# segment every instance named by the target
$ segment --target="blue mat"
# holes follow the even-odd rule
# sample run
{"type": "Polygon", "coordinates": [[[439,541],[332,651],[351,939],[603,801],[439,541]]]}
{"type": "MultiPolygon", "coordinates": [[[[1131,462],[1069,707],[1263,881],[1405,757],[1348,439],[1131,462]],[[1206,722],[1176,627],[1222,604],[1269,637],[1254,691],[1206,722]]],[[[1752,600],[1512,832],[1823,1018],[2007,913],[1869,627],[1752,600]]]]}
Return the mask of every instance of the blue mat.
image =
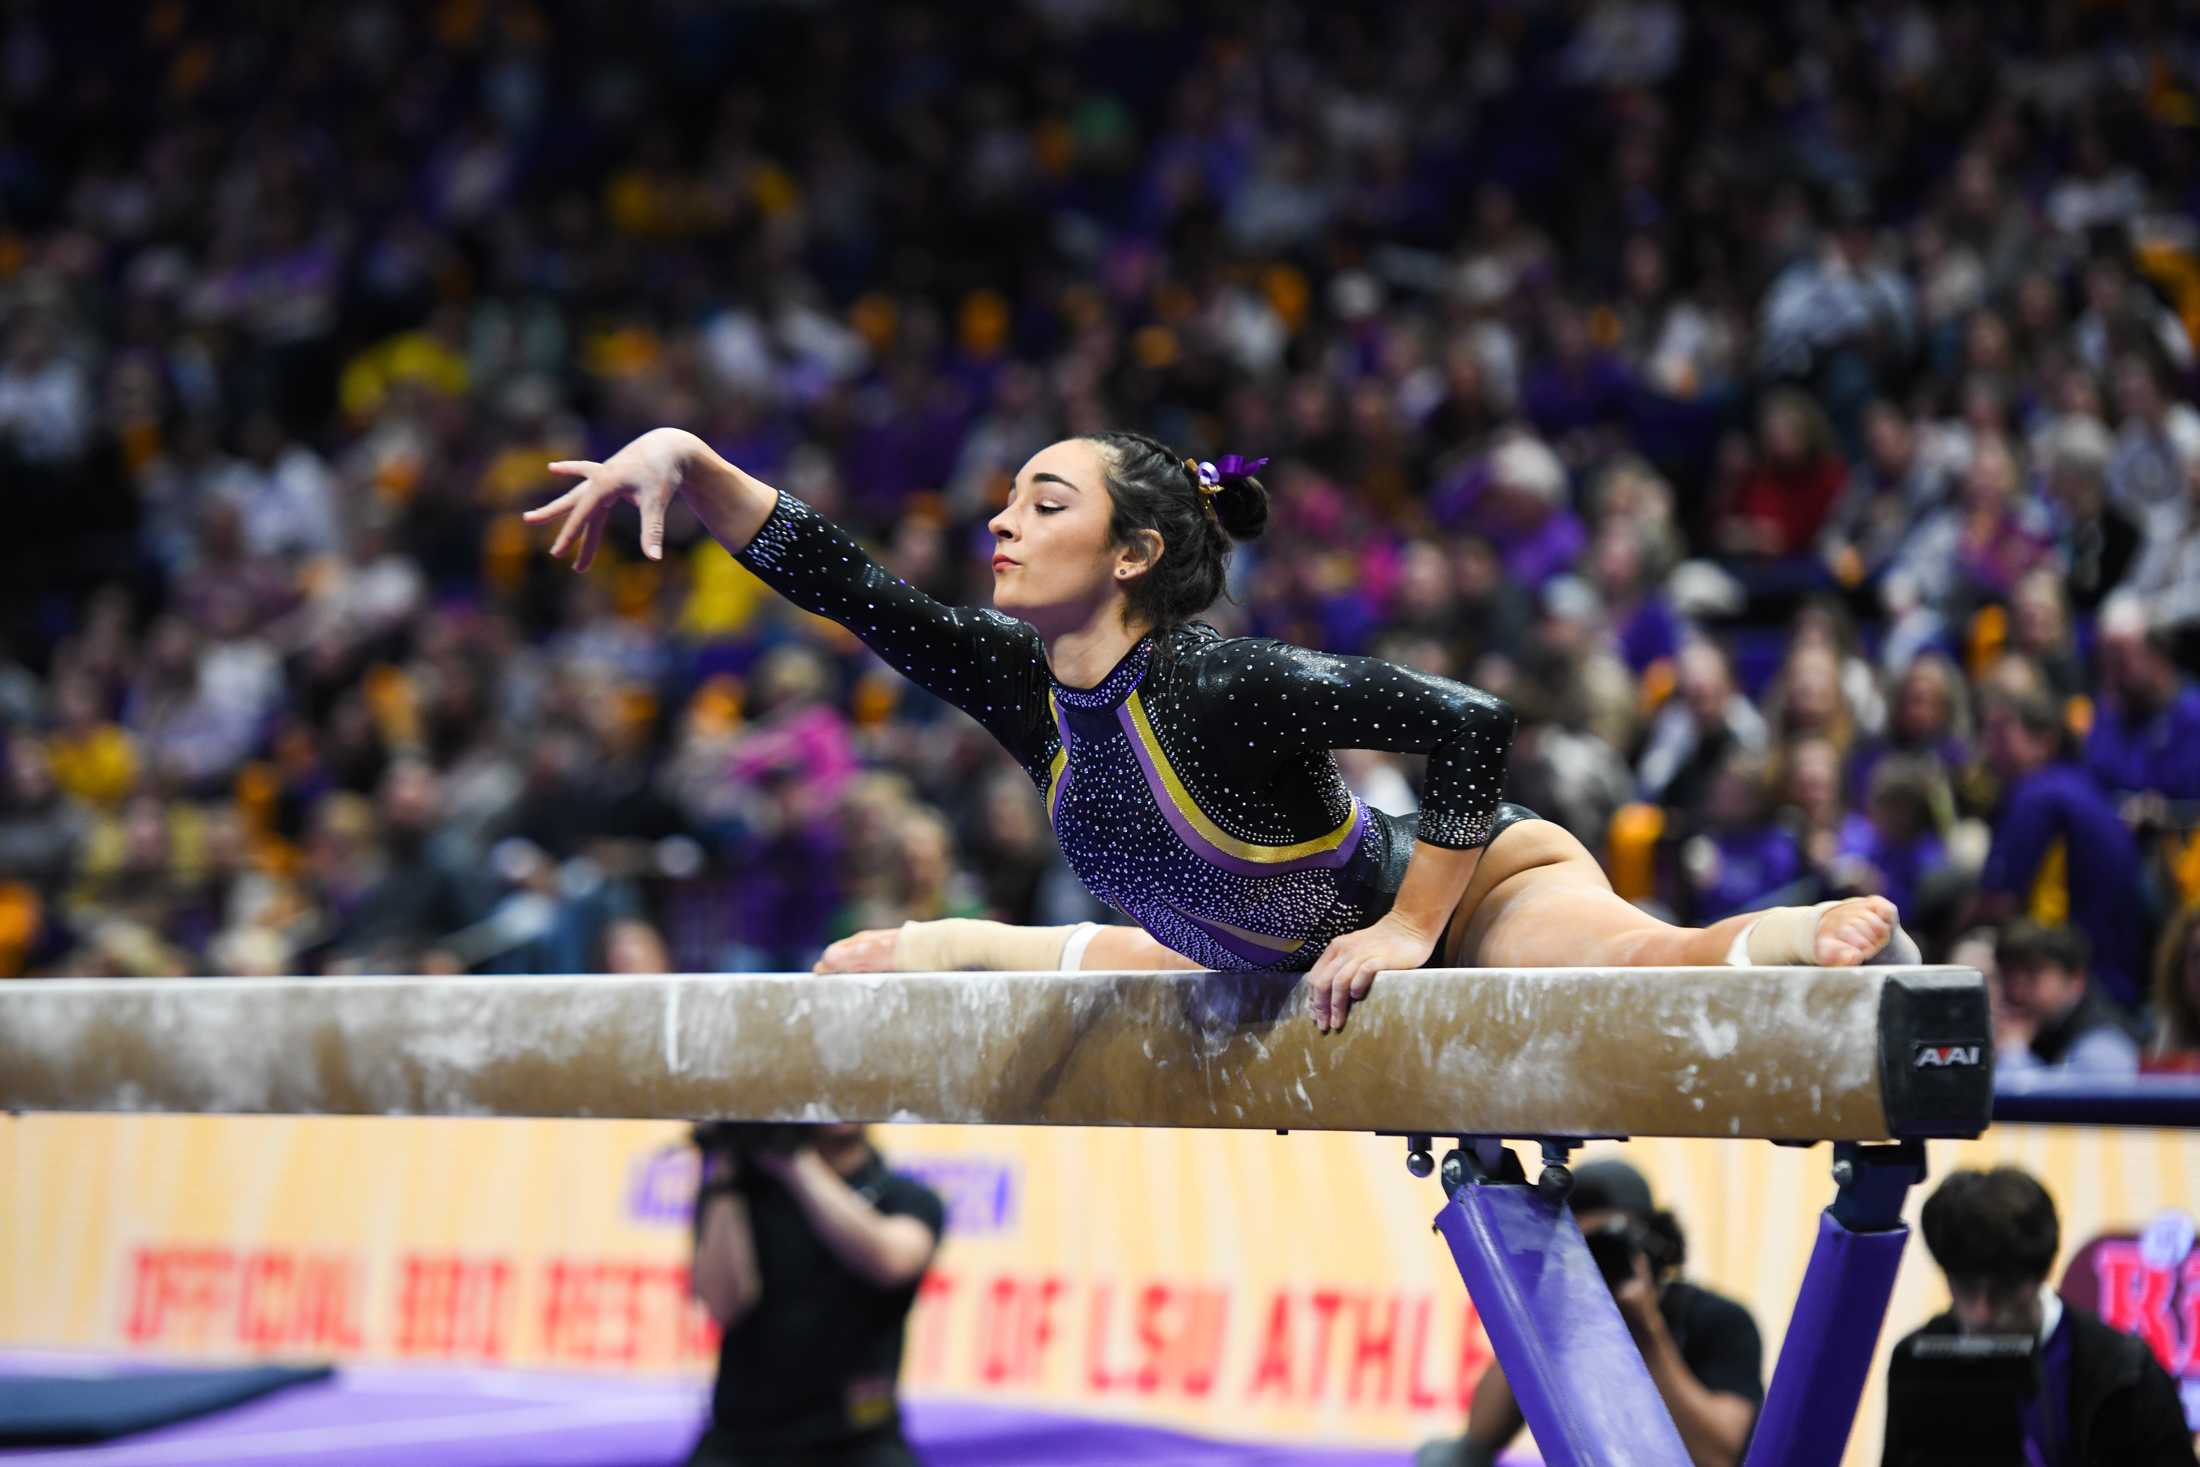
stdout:
{"type": "Polygon", "coordinates": [[[210,1414],[297,1384],[328,1379],[334,1372],[327,1366],[132,1372],[97,1376],[0,1375],[0,1446],[62,1445],[100,1442],[210,1414]]]}

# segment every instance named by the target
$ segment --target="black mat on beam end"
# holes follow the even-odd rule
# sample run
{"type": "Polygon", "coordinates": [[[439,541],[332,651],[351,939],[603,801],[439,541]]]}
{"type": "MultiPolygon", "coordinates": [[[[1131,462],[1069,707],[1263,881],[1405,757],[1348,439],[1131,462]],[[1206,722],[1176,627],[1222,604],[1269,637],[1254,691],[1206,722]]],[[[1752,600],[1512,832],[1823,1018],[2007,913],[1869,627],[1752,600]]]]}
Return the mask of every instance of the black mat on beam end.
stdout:
{"type": "Polygon", "coordinates": [[[1881,1091],[1889,1138],[1974,1138],[1986,1129],[1994,1106],[1992,1029],[1986,987],[1975,971],[1955,969],[1929,969],[1890,976],[1882,991],[1879,1016],[1881,1091]]]}
{"type": "Polygon", "coordinates": [[[330,1378],[334,1371],[327,1366],[160,1370],[96,1376],[0,1375],[0,1447],[88,1444],[102,1442],[204,1416],[295,1385],[330,1378]]]}

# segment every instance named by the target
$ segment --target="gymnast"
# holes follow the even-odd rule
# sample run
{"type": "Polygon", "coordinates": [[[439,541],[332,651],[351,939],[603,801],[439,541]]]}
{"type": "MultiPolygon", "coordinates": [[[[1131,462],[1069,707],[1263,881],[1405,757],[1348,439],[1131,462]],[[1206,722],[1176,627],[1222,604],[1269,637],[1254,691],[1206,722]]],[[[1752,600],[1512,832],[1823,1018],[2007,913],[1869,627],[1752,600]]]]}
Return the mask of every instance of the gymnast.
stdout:
{"type": "Polygon", "coordinates": [[[1052,443],[1021,468],[1006,506],[992,519],[995,611],[941,605],[877,566],[850,536],[801,502],[726,462],[691,432],[659,427],[604,460],[551,463],[579,483],[523,518],[560,525],[549,553],[587,571],[617,503],[637,504],[643,555],[661,559],[666,511],[677,496],[742,564],[796,605],[840,622],[904,675],[974,717],[1015,757],[1044,796],[1051,826],[1072,869],[1095,896],[1138,926],[1025,928],[960,920],[856,934],[826,950],[821,970],[1264,969],[1304,972],[1315,1026],[1337,1030],[1380,972],[1422,967],[1858,965],[1899,939],[1896,909],[1880,896],[1739,915],[1700,930],[1665,924],[1617,896],[1591,853],[1567,831],[1499,798],[1515,716],[1490,694],[1373,658],[1337,656],[1260,638],[1230,638],[1193,619],[1220,595],[1231,544],[1260,534],[1268,514],[1257,461],[1194,462],[1144,434],[1111,431],[1052,443]],[[1402,819],[1367,807],[1351,793],[1331,752],[1348,747],[1427,755],[1422,810],[1402,819]]]}

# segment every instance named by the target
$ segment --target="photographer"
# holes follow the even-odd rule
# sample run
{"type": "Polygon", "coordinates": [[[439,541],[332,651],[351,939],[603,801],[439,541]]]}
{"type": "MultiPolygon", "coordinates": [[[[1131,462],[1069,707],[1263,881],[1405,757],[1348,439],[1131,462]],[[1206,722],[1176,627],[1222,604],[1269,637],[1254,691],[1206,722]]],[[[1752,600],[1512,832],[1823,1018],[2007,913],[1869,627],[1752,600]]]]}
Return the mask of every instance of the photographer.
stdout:
{"type": "Polygon", "coordinates": [[[1947,1278],[1953,1306],[1898,1343],[1889,1361],[1884,1467],[1954,1467],[2021,1462],[2048,1467],[2190,1467],[2196,1457],[2176,1385],[2144,1342],[2061,1300],[2046,1282],[2060,1247],[2059,1224],[2052,1199],[2038,1181],[2015,1167],[1953,1172],[1922,1207],[1922,1229],[1928,1250],[1947,1278]]]}
{"type": "MultiPolygon", "coordinates": [[[[1756,1325],[1742,1304],[1678,1279],[1686,1242],[1673,1214],[1655,1209],[1646,1179],[1629,1164],[1615,1160],[1587,1164],[1577,1169],[1569,1203],[1695,1467],[1732,1467],[1740,1462],[1762,1400],[1762,1344],[1756,1325]]],[[[1476,1385],[1465,1438],[1425,1444],[1416,1457],[1416,1467],[1488,1467],[1525,1424],[1502,1370],[1493,1362],[1476,1385]]],[[[1579,1390],[1595,1391],[1597,1382],[1582,1381],[1579,1390]]]]}
{"type": "Polygon", "coordinates": [[[695,1212],[694,1292],[724,1331],[709,1427],[689,1458],[689,1467],[911,1467],[918,1461],[902,1438],[896,1396],[905,1322],[944,1229],[944,1204],[934,1192],[910,1178],[890,1173],[861,1126],[710,1123],[695,1128],[704,1166],[695,1212]]]}

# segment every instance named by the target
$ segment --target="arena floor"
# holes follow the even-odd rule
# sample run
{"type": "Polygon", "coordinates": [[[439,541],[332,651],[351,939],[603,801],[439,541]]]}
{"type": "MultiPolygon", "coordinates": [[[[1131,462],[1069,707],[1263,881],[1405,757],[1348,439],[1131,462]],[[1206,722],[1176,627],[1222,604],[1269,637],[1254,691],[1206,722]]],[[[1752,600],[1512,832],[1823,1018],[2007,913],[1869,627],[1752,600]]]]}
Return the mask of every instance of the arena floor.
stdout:
{"type": "MultiPolygon", "coordinates": [[[[7,1467],[182,1467],[186,1464],[299,1464],[303,1467],[667,1467],[684,1460],[706,1405],[700,1385],[583,1375],[486,1369],[354,1366],[323,1382],[301,1385],[209,1417],[95,1447],[0,1450],[7,1467]]],[[[1404,1461],[1405,1453],[1217,1442],[1157,1429],[964,1403],[916,1401],[906,1408],[910,1435],[931,1467],[1000,1467],[1037,1462],[1063,1467],[1133,1462],[1161,1467],[1372,1467],[1404,1461]]],[[[0,1372],[52,1374],[105,1365],[82,1355],[0,1351],[0,1372]]]]}

